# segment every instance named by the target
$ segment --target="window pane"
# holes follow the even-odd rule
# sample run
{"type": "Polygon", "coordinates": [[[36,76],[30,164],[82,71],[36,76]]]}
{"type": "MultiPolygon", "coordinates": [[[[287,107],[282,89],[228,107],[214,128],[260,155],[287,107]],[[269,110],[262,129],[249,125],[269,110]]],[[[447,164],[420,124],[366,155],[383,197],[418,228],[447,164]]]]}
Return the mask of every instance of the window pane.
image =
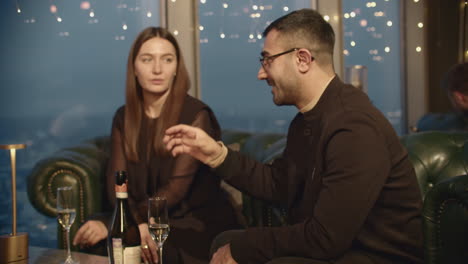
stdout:
{"type": "Polygon", "coordinates": [[[344,49],[344,57],[345,67],[356,65],[363,65],[367,67],[368,73],[368,95],[376,107],[380,109],[389,120],[399,134],[405,133],[402,85],[400,47],[400,2],[396,1],[376,0],[371,2],[343,1],[344,49]]]}
{"type": "Polygon", "coordinates": [[[310,0],[290,0],[254,1],[250,0],[230,1],[210,1],[200,0],[199,8],[200,30],[201,90],[202,99],[212,107],[221,124],[223,129],[240,129],[250,131],[286,132],[290,121],[297,112],[296,108],[292,106],[276,107],[272,100],[271,88],[263,81],[256,80],[260,64],[258,59],[263,45],[262,33],[266,26],[274,20],[294,10],[306,7],[310,8],[310,0]]]}

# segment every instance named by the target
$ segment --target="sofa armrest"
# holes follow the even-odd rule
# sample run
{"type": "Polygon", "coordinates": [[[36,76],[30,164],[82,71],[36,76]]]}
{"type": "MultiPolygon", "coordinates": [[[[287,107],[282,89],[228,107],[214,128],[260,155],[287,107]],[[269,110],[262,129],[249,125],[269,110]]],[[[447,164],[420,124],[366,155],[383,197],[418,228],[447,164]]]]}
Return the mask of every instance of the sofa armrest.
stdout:
{"type": "Polygon", "coordinates": [[[468,252],[466,246],[468,243],[468,175],[463,175],[450,178],[440,182],[427,192],[423,208],[423,220],[425,259],[425,263],[431,264],[440,263],[468,263],[468,252]]]}
{"type": "MultiPolygon", "coordinates": [[[[109,153],[108,149],[109,143],[109,137],[99,137],[76,146],[71,147],[60,150],[50,156],[39,161],[35,166],[28,177],[27,185],[28,191],[28,196],[31,203],[40,213],[52,217],[57,217],[56,204],[56,189],[61,186],[71,186],[76,193],[76,206],[77,212],[75,222],[70,231],[70,237],[73,238],[80,225],[86,221],[87,217],[94,213],[102,211],[103,201],[105,191],[103,183],[109,153]]],[[[58,248],[66,248],[64,232],[58,224],[58,248]]]]}

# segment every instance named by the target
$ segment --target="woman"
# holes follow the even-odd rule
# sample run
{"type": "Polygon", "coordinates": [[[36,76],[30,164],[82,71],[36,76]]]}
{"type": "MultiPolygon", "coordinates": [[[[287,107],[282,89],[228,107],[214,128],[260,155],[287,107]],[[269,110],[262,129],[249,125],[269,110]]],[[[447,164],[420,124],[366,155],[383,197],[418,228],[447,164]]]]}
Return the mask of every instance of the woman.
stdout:
{"type": "MultiPolygon", "coordinates": [[[[166,29],[151,27],[141,32],[133,43],[128,59],[126,89],[126,104],[117,110],[113,120],[111,154],[107,175],[108,199],[115,206],[114,171],[127,170],[129,177],[129,204],[140,231],[143,259],[151,263],[157,261],[157,248],[148,231],[147,218],[147,199],[152,196],[164,196],[168,199],[171,230],[168,238],[164,245],[163,259],[164,263],[203,263],[209,261],[209,249],[212,239],[220,232],[238,227],[234,210],[220,187],[220,180],[212,174],[209,168],[187,155],[174,158],[165,150],[162,140],[166,128],[179,123],[190,124],[201,128],[214,137],[220,139],[220,128],[214,115],[208,106],[187,94],[190,84],[188,74],[176,40],[166,29]]],[[[93,245],[107,237],[107,227],[102,221],[90,220],[81,227],[74,239],[74,244],[93,245]]]]}

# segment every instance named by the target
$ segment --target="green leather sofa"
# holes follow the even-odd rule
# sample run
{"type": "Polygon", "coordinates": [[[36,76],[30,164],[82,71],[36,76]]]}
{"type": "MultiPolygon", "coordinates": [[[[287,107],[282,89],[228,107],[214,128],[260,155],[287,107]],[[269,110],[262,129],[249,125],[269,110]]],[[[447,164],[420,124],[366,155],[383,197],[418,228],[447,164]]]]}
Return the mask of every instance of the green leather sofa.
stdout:
{"type": "MultiPolygon", "coordinates": [[[[401,142],[407,147],[410,158],[415,168],[424,198],[423,218],[425,263],[468,263],[468,143],[468,133],[430,132],[421,132],[402,137],[401,142]]],[[[55,217],[55,188],[61,185],[73,185],[79,198],[76,206],[78,209],[76,222],[82,224],[88,216],[101,211],[108,206],[104,204],[102,197],[105,192],[103,181],[106,164],[109,156],[109,137],[99,137],[77,146],[60,150],[50,157],[38,162],[28,178],[28,194],[31,202],[38,211],[48,216],[55,217]]],[[[285,144],[285,136],[277,134],[254,134],[236,131],[223,131],[223,140],[229,147],[236,149],[260,161],[269,162],[281,153],[285,144]]],[[[245,195],[232,193],[241,199],[237,199],[245,226],[272,226],[284,224],[285,211],[245,195]]],[[[58,225],[58,247],[64,248],[64,234],[58,225]]],[[[79,225],[75,224],[70,232],[72,238],[79,225]]]]}

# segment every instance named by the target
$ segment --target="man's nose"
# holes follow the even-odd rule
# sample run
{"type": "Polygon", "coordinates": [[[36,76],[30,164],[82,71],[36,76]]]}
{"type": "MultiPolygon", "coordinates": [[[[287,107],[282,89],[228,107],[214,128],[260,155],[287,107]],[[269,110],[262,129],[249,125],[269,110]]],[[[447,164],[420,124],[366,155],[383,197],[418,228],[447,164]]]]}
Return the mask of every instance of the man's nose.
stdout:
{"type": "Polygon", "coordinates": [[[257,78],[260,80],[264,80],[267,79],[267,74],[263,66],[261,65],[257,74],[257,78]]]}

